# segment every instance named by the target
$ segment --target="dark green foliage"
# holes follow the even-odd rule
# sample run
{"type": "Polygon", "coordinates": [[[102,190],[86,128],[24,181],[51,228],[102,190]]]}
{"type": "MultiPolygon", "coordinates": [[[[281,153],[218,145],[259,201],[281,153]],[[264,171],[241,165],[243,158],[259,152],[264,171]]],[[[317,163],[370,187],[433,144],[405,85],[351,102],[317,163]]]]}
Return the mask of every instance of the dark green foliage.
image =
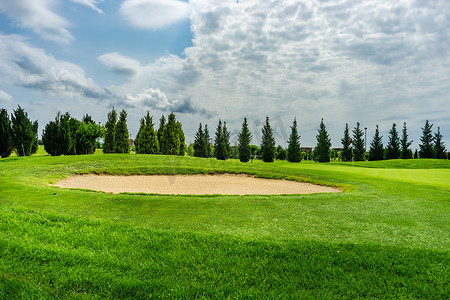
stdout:
{"type": "Polygon", "coordinates": [[[318,130],[318,134],[316,136],[317,144],[314,150],[314,156],[316,161],[321,162],[330,162],[330,153],[331,141],[327,132],[326,127],[322,119],[318,130]]]}
{"type": "Polygon", "coordinates": [[[434,139],[432,133],[432,128],[433,124],[428,124],[430,123],[427,119],[425,125],[422,129],[422,135],[420,139],[421,140],[421,144],[419,144],[420,149],[419,154],[420,158],[433,158],[434,156],[434,144],[433,146],[434,139]]]}
{"type": "Polygon", "coordinates": [[[250,160],[251,156],[250,147],[250,143],[252,139],[252,136],[248,127],[248,125],[247,118],[244,118],[244,122],[243,122],[241,131],[238,135],[239,156],[240,161],[243,162],[247,162],[250,160]]]}
{"type": "Polygon", "coordinates": [[[127,120],[127,113],[123,108],[119,115],[119,119],[116,125],[114,135],[114,149],[113,149],[115,153],[129,153],[130,149],[130,145],[129,134],[126,122],[127,120]]]}
{"type": "Polygon", "coordinates": [[[286,157],[289,162],[300,162],[301,160],[300,140],[300,136],[298,133],[297,122],[295,118],[294,119],[293,124],[291,127],[291,132],[288,145],[286,157]]]}
{"type": "Polygon", "coordinates": [[[44,146],[45,151],[52,156],[67,155],[69,152],[71,144],[71,138],[70,133],[69,120],[66,116],[62,116],[60,112],[58,112],[54,122],[52,121],[47,124],[43,132],[42,139],[44,146]]]}
{"type": "Polygon", "coordinates": [[[207,143],[204,131],[203,131],[201,123],[200,122],[199,127],[199,128],[195,136],[194,145],[193,144],[194,152],[194,156],[197,157],[207,157],[207,143]]]}
{"type": "Polygon", "coordinates": [[[13,114],[11,115],[12,133],[12,144],[18,156],[29,156],[37,151],[38,143],[38,138],[37,134],[38,130],[38,121],[31,122],[27,114],[19,105],[18,109],[13,111],[13,114]]]}
{"type": "Polygon", "coordinates": [[[384,149],[382,141],[382,137],[379,133],[379,128],[377,124],[374,136],[372,141],[370,145],[369,156],[369,161],[382,160],[384,159],[384,149]]]}
{"type": "Polygon", "coordinates": [[[349,129],[348,124],[347,122],[344,131],[344,135],[341,141],[343,148],[341,154],[343,162],[344,161],[351,161],[352,159],[352,152],[350,143],[351,139],[349,133],[349,129]]]}
{"type": "Polygon", "coordinates": [[[400,148],[400,139],[397,132],[395,123],[393,123],[392,127],[389,133],[388,143],[386,147],[386,159],[396,159],[400,158],[401,151],[400,148]]]}
{"type": "Polygon", "coordinates": [[[82,153],[78,147],[77,142],[78,144],[77,137],[77,132],[78,128],[81,123],[80,121],[72,117],[71,117],[69,113],[67,113],[62,117],[67,120],[69,127],[69,131],[71,143],[68,153],[69,155],[73,155],[82,154],[82,153]]]}
{"type": "Polygon", "coordinates": [[[82,118],[87,122],[78,122],[78,124],[75,136],[76,142],[76,154],[94,154],[97,140],[104,135],[104,127],[95,123],[89,118],[82,118]]]}
{"type": "Polygon", "coordinates": [[[402,132],[402,137],[400,142],[401,144],[401,158],[404,159],[408,159],[412,158],[412,152],[409,148],[413,141],[408,141],[408,136],[407,131],[406,122],[404,122],[402,132]]]}
{"type": "Polygon", "coordinates": [[[286,160],[287,155],[287,151],[280,145],[279,144],[276,150],[276,159],[281,160],[286,160]]]}
{"type": "Polygon", "coordinates": [[[212,149],[211,138],[209,132],[208,127],[205,123],[205,128],[203,134],[204,132],[204,136],[206,147],[206,157],[212,157],[214,154],[212,149]]]}
{"type": "Polygon", "coordinates": [[[105,124],[105,134],[103,146],[103,153],[113,153],[114,151],[114,137],[115,129],[117,121],[117,113],[115,109],[114,108],[108,113],[107,117],[107,121],[105,124]]]}
{"type": "Polygon", "coordinates": [[[270,127],[269,117],[266,117],[266,121],[262,129],[261,149],[261,155],[264,162],[272,162],[274,161],[275,151],[275,140],[271,126],[270,127]]]}
{"type": "Polygon", "coordinates": [[[353,132],[353,153],[354,161],[364,161],[365,159],[365,155],[364,138],[364,133],[362,129],[360,128],[360,124],[361,123],[357,122],[357,126],[353,129],[352,134],[353,132]]]}
{"type": "Polygon", "coordinates": [[[414,154],[414,159],[418,159],[418,152],[416,148],[414,154]]]}
{"type": "Polygon", "coordinates": [[[215,157],[219,160],[225,160],[229,158],[230,152],[230,141],[229,143],[230,133],[227,129],[226,126],[226,122],[224,122],[222,126],[222,120],[219,120],[219,123],[216,129],[214,145],[215,151],[215,157]]]}
{"type": "Polygon", "coordinates": [[[12,141],[12,135],[11,122],[7,113],[6,109],[1,109],[0,114],[0,157],[3,158],[8,157],[11,153],[13,148],[12,141]]]}
{"type": "Polygon", "coordinates": [[[162,145],[160,145],[161,150],[162,154],[171,155],[184,155],[184,134],[181,128],[181,123],[177,122],[175,114],[171,112],[168,117],[167,125],[166,123],[162,131],[161,139],[162,145]]]}
{"type": "Polygon", "coordinates": [[[179,144],[180,142],[179,151],[178,155],[183,156],[185,155],[185,147],[186,149],[185,141],[185,137],[183,129],[182,131],[182,126],[181,122],[177,121],[177,126],[176,126],[179,138],[179,144]]]}
{"type": "Polygon", "coordinates": [[[166,127],[166,120],[163,114],[160,119],[160,122],[159,127],[157,133],[158,142],[160,149],[160,153],[163,153],[165,150],[164,131],[165,133],[166,127]]]}
{"type": "Polygon", "coordinates": [[[135,148],[137,154],[159,154],[159,146],[156,132],[154,129],[154,125],[153,120],[148,111],[147,110],[147,114],[141,119],[140,123],[140,127],[137,135],[135,141],[135,148]]]}
{"type": "Polygon", "coordinates": [[[443,137],[441,133],[440,132],[440,127],[438,127],[438,129],[434,136],[434,148],[435,158],[438,159],[447,159],[447,157],[445,145],[442,140],[443,137]]]}

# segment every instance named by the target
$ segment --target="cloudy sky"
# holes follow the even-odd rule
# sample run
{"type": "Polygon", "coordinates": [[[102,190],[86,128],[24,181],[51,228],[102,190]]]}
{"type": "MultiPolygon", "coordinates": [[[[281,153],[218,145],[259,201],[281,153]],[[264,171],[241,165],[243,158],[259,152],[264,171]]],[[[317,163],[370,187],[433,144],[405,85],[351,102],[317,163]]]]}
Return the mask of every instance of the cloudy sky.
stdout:
{"type": "Polygon", "coordinates": [[[348,0],[237,0],[0,0],[0,106],[11,112],[20,104],[32,119],[39,121],[41,134],[44,125],[60,111],[69,113],[78,118],[87,113],[104,125],[107,113],[113,106],[128,111],[128,126],[133,138],[138,130],[139,120],[149,109],[157,125],[161,115],[174,111],[182,123],[188,142],[192,140],[199,123],[207,124],[212,132],[220,119],[226,121],[234,142],[244,117],[248,117],[254,137],[253,143],[258,145],[262,124],[268,115],[276,133],[277,144],[285,145],[293,119],[298,118],[302,146],[314,146],[316,131],[322,117],[332,138],[333,146],[338,148],[346,122],[352,128],[359,122],[368,129],[368,145],[378,123],[386,144],[389,128],[396,122],[399,130],[405,121],[416,148],[426,119],[441,129],[448,149],[450,145],[450,1],[446,0],[366,0],[362,1],[348,0]]]}

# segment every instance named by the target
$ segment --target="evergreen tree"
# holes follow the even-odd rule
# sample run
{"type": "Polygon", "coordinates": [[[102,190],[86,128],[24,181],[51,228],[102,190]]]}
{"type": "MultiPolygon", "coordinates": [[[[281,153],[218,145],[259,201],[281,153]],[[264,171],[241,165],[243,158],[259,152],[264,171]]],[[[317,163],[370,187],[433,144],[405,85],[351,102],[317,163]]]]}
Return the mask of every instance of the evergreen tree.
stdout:
{"type": "Polygon", "coordinates": [[[32,122],[28,117],[28,114],[18,105],[18,109],[13,111],[13,114],[11,115],[12,143],[15,150],[18,156],[29,156],[37,151],[38,141],[37,130],[38,132],[38,122],[36,121],[32,122]]]}
{"type": "Polygon", "coordinates": [[[224,142],[225,146],[225,151],[226,159],[230,158],[231,154],[230,135],[231,134],[230,131],[227,130],[226,122],[223,122],[223,128],[222,126],[224,142]]]}
{"type": "Polygon", "coordinates": [[[177,122],[175,114],[171,112],[168,117],[167,124],[163,125],[165,120],[160,120],[163,127],[161,134],[161,142],[164,144],[160,145],[162,154],[171,155],[184,155],[185,141],[184,133],[182,130],[181,122],[177,122]]]}
{"type": "Polygon", "coordinates": [[[202,128],[202,124],[200,122],[199,127],[199,128],[195,136],[194,145],[194,156],[197,157],[207,157],[207,147],[206,143],[207,143],[205,136],[205,134],[202,128]]]}
{"type": "Polygon", "coordinates": [[[183,156],[185,155],[185,147],[186,149],[185,141],[185,137],[184,132],[182,129],[182,124],[178,121],[177,120],[176,126],[179,138],[179,153],[177,153],[178,155],[183,156]]]}
{"type": "Polygon", "coordinates": [[[357,122],[357,126],[353,129],[352,134],[353,132],[353,156],[355,161],[364,161],[365,159],[365,153],[364,140],[363,135],[364,137],[364,132],[360,128],[360,124],[361,123],[357,122]]]}
{"type": "Polygon", "coordinates": [[[244,122],[243,122],[241,131],[238,135],[239,158],[241,162],[248,162],[250,159],[251,154],[250,151],[250,143],[252,139],[252,136],[248,127],[248,125],[247,118],[244,118],[244,122]]]}
{"type": "Polygon", "coordinates": [[[320,127],[318,130],[318,134],[316,135],[317,143],[317,144],[314,150],[314,155],[315,159],[319,162],[330,162],[330,153],[331,141],[330,139],[324,123],[322,118],[320,125],[320,127]]]}
{"type": "Polygon", "coordinates": [[[271,126],[270,127],[269,117],[266,116],[266,122],[262,129],[262,135],[260,151],[261,149],[261,155],[264,162],[272,162],[274,161],[275,151],[275,140],[271,126]]]}
{"type": "Polygon", "coordinates": [[[400,148],[400,141],[397,130],[396,129],[396,125],[394,122],[391,129],[389,132],[389,136],[388,143],[386,147],[386,159],[396,159],[400,158],[401,151],[400,148]]]}
{"type": "Polygon", "coordinates": [[[153,119],[147,110],[147,114],[141,119],[140,123],[140,127],[137,135],[135,140],[136,154],[159,154],[159,146],[157,137],[157,133],[155,132],[154,127],[153,119]]]}
{"type": "Polygon", "coordinates": [[[214,145],[215,151],[215,157],[220,160],[225,160],[229,158],[230,150],[230,145],[229,140],[230,136],[230,132],[228,132],[226,126],[226,122],[224,122],[222,126],[222,120],[219,120],[219,123],[216,129],[214,145]]]}
{"type": "Polygon", "coordinates": [[[290,134],[286,157],[289,162],[300,162],[301,160],[300,139],[300,135],[298,134],[297,123],[296,119],[294,117],[293,126],[291,126],[291,134],[290,134]]]}
{"type": "Polygon", "coordinates": [[[114,153],[126,153],[128,154],[130,150],[130,146],[129,133],[126,122],[127,122],[127,113],[123,108],[121,112],[120,112],[118,121],[115,128],[114,135],[114,153]]]}
{"type": "Polygon", "coordinates": [[[213,156],[211,141],[211,138],[209,132],[208,127],[205,123],[204,136],[206,147],[206,157],[210,157],[213,156]]]}
{"type": "Polygon", "coordinates": [[[428,120],[427,119],[425,125],[422,129],[423,133],[422,132],[422,136],[420,139],[422,143],[423,144],[419,144],[419,148],[420,148],[419,154],[420,158],[433,158],[434,156],[434,147],[433,145],[434,139],[432,135],[432,128],[433,124],[430,125],[428,120]]]}
{"type": "Polygon", "coordinates": [[[402,137],[400,142],[401,144],[401,158],[404,159],[408,159],[412,158],[412,152],[409,148],[413,141],[408,141],[408,136],[407,131],[406,122],[404,122],[402,132],[402,137]]]}
{"type": "Polygon", "coordinates": [[[341,140],[342,146],[343,146],[341,154],[343,162],[344,161],[351,161],[352,159],[351,143],[351,139],[349,133],[349,129],[348,124],[347,122],[344,131],[344,135],[342,139],[341,140]]]}
{"type": "Polygon", "coordinates": [[[69,148],[68,155],[74,155],[81,154],[80,150],[77,143],[77,132],[79,125],[81,122],[78,120],[70,116],[71,115],[67,112],[63,117],[66,121],[68,123],[69,129],[70,139],[71,143],[69,148]]]}
{"type": "Polygon", "coordinates": [[[160,153],[162,153],[162,154],[166,152],[166,144],[164,139],[166,127],[166,120],[163,114],[160,119],[160,122],[159,127],[157,133],[158,141],[160,149],[160,153]]]}
{"type": "Polygon", "coordinates": [[[384,156],[384,149],[382,141],[382,137],[379,133],[379,129],[378,124],[376,127],[375,134],[371,143],[369,153],[369,159],[370,161],[383,160],[384,156]]]}
{"type": "Polygon", "coordinates": [[[0,114],[0,157],[3,158],[9,157],[12,151],[12,135],[11,122],[7,113],[6,109],[1,109],[0,114]]]}
{"type": "Polygon", "coordinates": [[[445,145],[442,140],[443,137],[441,133],[440,132],[440,127],[438,127],[438,129],[434,136],[434,148],[435,158],[438,159],[447,159],[447,157],[445,145]]]}
{"type": "Polygon", "coordinates": [[[115,109],[114,108],[108,113],[107,117],[107,121],[105,124],[105,134],[103,146],[103,150],[102,148],[103,153],[113,153],[114,151],[114,137],[115,129],[117,121],[117,113],[115,109]]]}
{"type": "Polygon", "coordinates": [[[418,159],[419,157],[418,156],[418,152],[416,148],[414,154],[414,159],[418,159]]]}
{"type": "Polygon", "coordinates": [[[42,137],[43,142],[45,151],[52,156],[67,155],[69,151],[71,143],[70,136],[70,130],[68,120],[58,112],[56,117],[54,121],[49,122],[45,127],[42,137]]]}
{"type": "Polygon", "coordinates": [[[280,145],[279,144],[276,150],[277,153],[276,158],[279,160],[286,160],[287,156],[287,151],[280,145]]]}

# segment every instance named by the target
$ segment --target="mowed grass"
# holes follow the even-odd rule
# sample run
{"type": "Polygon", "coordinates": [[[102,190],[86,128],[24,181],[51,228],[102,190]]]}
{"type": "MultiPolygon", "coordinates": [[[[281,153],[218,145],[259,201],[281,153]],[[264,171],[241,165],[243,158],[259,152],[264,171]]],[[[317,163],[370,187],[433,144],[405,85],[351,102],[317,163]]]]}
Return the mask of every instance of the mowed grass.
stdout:
{"type": "Polygon", "coordinates": [[[376,298],[413,298],[442,299],[449,298],[450,210],[450,165],[448,161],[424,160],[319,164],[308,162],[293,164],[278,161],[269,165],[258,161],[245,164],[239,162],[187,157],[139,155],[88,155],[68,157],[12,157],[0,161],[0,298],[25,299],[78,298],[82,299],[111,298],[215,298],[376,298]],[[265,196],[186,196],[131,194],[111,194],[81,190],[66,190],[47,185],[70,175],[83,173],[130,174],[166,174],[169,180],[176,180],[175,174],[247,173],[262,177],[304,181],[340,187],[345,193],[331,194],[265,196]]]}

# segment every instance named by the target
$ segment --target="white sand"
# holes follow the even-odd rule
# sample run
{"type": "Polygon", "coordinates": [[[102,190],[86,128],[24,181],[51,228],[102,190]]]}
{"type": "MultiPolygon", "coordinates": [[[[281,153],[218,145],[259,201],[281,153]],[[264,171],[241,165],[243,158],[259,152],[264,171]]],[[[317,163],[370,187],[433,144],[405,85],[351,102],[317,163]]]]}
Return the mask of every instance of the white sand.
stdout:
{"type": "Polygon", "coordinates": [[[268,195],[291,194],[304,194],[321,193],[340,192],[339,189],[306,183],[301,183],[292,181],[255,178],[247,175],[234,175],[230,174],[212,175],[152,175],[148,176],[138,175],[127,176],[95,175],[92,174],[88,175],[77,175],[69,177],[52,185],[64,188],[78,188],[108,192],[109,193],[121,193],[125,192],[136,193],[143,193],[195,195],[210,194],[237,195],[247,195],[251,194],[268,195]]]}

